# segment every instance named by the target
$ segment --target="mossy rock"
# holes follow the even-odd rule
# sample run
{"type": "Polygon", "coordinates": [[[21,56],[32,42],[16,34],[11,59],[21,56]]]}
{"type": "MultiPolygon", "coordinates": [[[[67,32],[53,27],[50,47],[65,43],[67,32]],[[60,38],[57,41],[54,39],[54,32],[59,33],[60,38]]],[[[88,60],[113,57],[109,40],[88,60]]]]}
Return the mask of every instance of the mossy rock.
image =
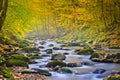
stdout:
{"type": "Polygon", "coordinates": [[[63,67],[60,71],[64,73],[72,73],[72,71],[68,68],[67,67],[63,67]]]}
{"type": "Polygon", "coordinates": [[[93,49],[87,45],[82,48],[84,49],[79,49],[75,50],[76,53],[80,55],[91,55],[93,53],[93,49]]]}
{"type": "Polygon", "coordinates": [[[53,47],[55,45],[53,44],[49,44],[48,47],[53,47]]]}
{"type": "Polygon", "coordinates": [[[11,73],[7,67],[5,67],[1,69],[0,72],[4,77],[4,80],[14,80],[12,73],[11,73]]]}
{"type": "Polygon", "coordinates": [[[51,49],[46,49],[46,53],[48,54],[52,54],[53,50],[51,49]]]}
{"type": "Polygon", "coordinates": [[[51,60],[65,60],[66,58],[66,56],[64,54],[60,53],[55,53],[57,54],[52,54],[52,56],[51,60]]]}
{"type": "Polygon", "coordinates": [[[29,61],[29,58],[24,56],[25,55],[14,53],[16,54],[11,55],[10,58],[15,59],[26,61],[29,61]]]}
{"type": "Polygon", "coordinates": [[[21,49],[22,48],[29,46],[29,44],[25,43],[21,42],[23,43],[18,43],[18,45],[21,49]]]}
{"type": "Polygon", "coordinates": [[[37,48],[44,49],[46,47],[40,46],[37,48]]]}
{"type": "Polygon", "coordinates": [[[30,59],[41,59],[42,57],[43,56],[37,53],[31,54],[29,53],[28,55],[30,59]]]}
{"type": "Polygon", "coordinates": [[[67,47],[69,45],[65,44],[63,44],[59,47],[67,47]]]}
{"type": "Polygon", "coordinates": [[[59,47],[53,47],[53,50],[61,50],[63,48],[59,47]]]}
{"type": "Polygon", "coordinates": [[[6,65],[9,67],[14,66],[19,66],[28,67],[28,63],[26,61],[15,59],[9,59],[6,61],[6,65]]]}
{"type": "Polygon", "coordinates": [[[120,74],[113,74],[115,75],[110,75],[105,78],[104,80],[120,80],[120,74]]]}
{"type": "Polygon", "coordinates": [[[39,73],[35,70],[29,69],[24,69],[26,70],[22,70],[21,73],[26,74],[30,74],[33,73],[31,74],[35,73],[39,73]]]}
{"type": "Polygon", "coordinates": [[[45,66],[48,67],[53,67],[53,68],[57,66],[64,67],[66,67],[66,63],[59,61],[55,61],[51,62],[47,62],[49,63],[45,66]]]}
{"type": "Polygon", "coordinates": [[[32,70],[36,70],[39,74],[47,76],[50,76],[53,75],[46,70],[38,69],[39,68],[35,68],[32,70]]]}
{"type": "Polygon", "coordinates": [[[80,43],[76,42],[70,42],[69,41],[68,46],[80,46],[80,43]]]}
{"type": "Polygon", "coordinates": [[[103,57],[104,56],[100,53],[93,53],[90,58],[90,59],[103,57]]]}
{"type": "Polygon", "coordinates": [[[115,53],[117,54],[113,54],[109,55],[111,54],[107,55],[106,59],[120,59],[120,53],[115,53]]]}
{"type": "Polygon", "coordinates": [[[68,62],[67,67],[77,67],[77,63],[69,63],[68,62]]]}
{"type": "Polygon", "coordinates": [[[26,47],[22,49],[24,52],[29,53],[38,53],[39,52],[39,48],[33,47],[26,47]]]}
{"type": "Polygon", "coordinates": [[[57,43],[62,44],[67,44],[67,42],[62,40],[58,40],[60,41],[57,41],[57,43]]]}
{"type": "Polygon", "coordinates": [[[47,42],[44,41],[40,41],[42,42],[39,42],[39,44],[43,45],[47,42]]]}
{"type": "Polygon", "coordinates": [[[34,55],[29,58],[34,59],[41,59],[42,57],[43,56],[38,56],[34,55]]]}

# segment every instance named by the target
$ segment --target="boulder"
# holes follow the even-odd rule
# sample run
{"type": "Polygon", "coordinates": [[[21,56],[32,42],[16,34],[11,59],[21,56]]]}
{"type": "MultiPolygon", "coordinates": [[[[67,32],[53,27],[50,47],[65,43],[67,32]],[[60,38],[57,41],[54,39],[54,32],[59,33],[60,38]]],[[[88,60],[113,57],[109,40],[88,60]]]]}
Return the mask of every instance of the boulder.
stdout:
{"type": "Polygon", "coordinates": [[[92,61],[99,62],[112,63],[120,63],[120,53],[112,54],[107,54],[107,55],[99,53],[93,53],[90,58],[92,61]]]}
{"type": "Polygon", "coordinates": [[[65,52],[66,53],[62,53],[65,55],[69,55],[69,53],[65,52]]]}
{"type": "Polygon", "coordinates": [[[13,53],[9,58],[13,59],[22,60],[28,62],[29,60],[29,58],[21,54],[13,53]]]}
{"type": "Polygon", "coordinates": [[[29,58],[34,59],[41,59],[43,57],[39,55],[33,55],[29,58]]]}
{"type": "Polygon", "coordinates": [[[55,53],[57,54],[52,54],[52,56],[51,60],[65,60],[66,56],[64,54],[60,53],[55,53]]]}
{"type": "Polygon", "coordinates": [[[29,47],[22,48],[22,52],[23,51],[26,53],[39,53],[40,49],[39,51],[39,48],[29,46],[29,47]]]}
{"type": "Polygon", "coordinates": [[[29,69],[25,69],[21,71],[21,73],[26,74],[30,74],[33,73],[31,74],[35,73],[39,73],[35,70],[29,69]]]}
{"type": "Polygon", "coordinates": [[[93,53],[90,57],[90,59],[98,58],[103,57],[101,53],[93,53]]]}
{"type": "Polygon", "coordinates": [[[44,49],[44,47],[42,46],[40,46],[37,48],[44,49]]]}
{"type": "Polygon", "coordinates": [[[53,44],[49,44],[48,47],[53,47],[55,45],[53,44]]]}
{"type": "Polygon", "coordinates": [[[105,80],[120,80],[120,74],[112,74],[108,75],[108,76],[103,79],[105,80]]]}
{"type": "Polygon", "coordinates": [[[84,49],[76,49],[75,52],[76,53],[80,55],[91,55],[93,53],[93,49],[87,45],[86,45],[82,48],[84,49]]]}
{"type": "Polygon", "coordinates": [[[50,57],[50,55],[48,54],[43,54],[40,56],[45,57],[50,57]]]}
{"type": "Polygon", "coordinates": [[[47,76],[50,76],[53,75],[46,70],[35,68],[32,69],[36,71],[39,73],[39,74],[47,76]]]}
{"type": "Polygon", "coordinates": [[[96,70],[92,72],[95,74],[101,74],[105,72],[107,70],[103,69],[96,69],[96,70]]]}
{"type": "Polygon", "coordinates": [[[65,67],[66,67],[66,63],[59,61],[51,61],[53,62],[48,62],[46,66],[47,67],[55,68],[56,66],[65,67]]]}
{"type": "Polygon", "coordinates": [[[60,69],[60,72],[65,73],[72,73],[72,72],[69,68],[65,67],[64,67],[60,69]]]}
{"type": "Polygon", "coordinates": [[[68,46],[80,46],[80,43],[75,42],[72,42],[68,43],[68,46]]]}
{"type": "Polygon", "coordinates": [[[69,63],[68,62],[67,67],[77,67],[77,63],[69,63]]]}
{"type": "Polygon", "coordinates": [[[67,47],[69,45],[65,44],[63,44],[59,47],[67,47]]]}
{"type": "Polygon", "coordinates": [[[19,66],[28,67],[28,63],[26,61],[15,59],[9,59],[6,61],[6,65],[9,67],[14,66],[19,66]]]}
{"type": "Polygon", "coordinates": [[[53,47],[53,50],[61,50],[63,48],[57,47],[53,47]]]}
{"type": "Polygon", "coordinates": [[[53,53],[52,52],[52,49],[46,49],[46,53],[49,54],[53,53]]]}
{"type": "Polygon", "coordinates": [[[35,64],[39,62],[37,62],[33,59],[31,59],[30,61],[29,59],[29,64],[35,64]]]}
{"type": "Polygon", "coordinates": [[[26,74],[39,74],[47,76],[51,76],[51,72],[50,74],[48,71],[36,68],[31,68],[33,69],[25,69],[21,71],[21,73],[26,74]]]}
{"type": "Polygon", "coordinates": [[[39,42],[39,44],[43,45],[47,42],[44,41],[40,41],[42,42],[39,42]]]}
{"type": "Polygon", "coordinates": [[[57,71],[58,70],[62,67],[58,65],[54,67],[53,70],[57,71]]]}
{"type": "Polygon", "coordinates": [[[82,62],[79,64],[84,65],[91,66],[95,64],[91,62],[82,62]]]}
{"type": "Polygon", "coordinates": [[[21,48],[23,48],[29,46],[29,44],[24,42],[21,42],[17,45],[21,48]]]}
{"type": "Polygon", "coordinates": [[[79,55],[90,55],[94,52],[93,51],[92,49],[78,49],[74,51],[79,55]]]}
{"type": "Polygon", "coordinates": [[[61,49],[64,50],[69,50],[71,49],[63,48],[61,49]]]}

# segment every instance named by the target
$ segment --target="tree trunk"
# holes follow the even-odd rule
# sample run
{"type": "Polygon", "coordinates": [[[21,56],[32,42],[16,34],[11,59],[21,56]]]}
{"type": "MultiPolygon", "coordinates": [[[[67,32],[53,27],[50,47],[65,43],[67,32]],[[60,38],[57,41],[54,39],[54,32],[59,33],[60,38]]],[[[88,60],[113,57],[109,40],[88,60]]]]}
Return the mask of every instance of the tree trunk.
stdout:
{"type": "Polygon", "coordinates": [[[0,32],[1,30],[3,25],[6,15],[8,4],[8,0],[0,0],[0,32]]]}

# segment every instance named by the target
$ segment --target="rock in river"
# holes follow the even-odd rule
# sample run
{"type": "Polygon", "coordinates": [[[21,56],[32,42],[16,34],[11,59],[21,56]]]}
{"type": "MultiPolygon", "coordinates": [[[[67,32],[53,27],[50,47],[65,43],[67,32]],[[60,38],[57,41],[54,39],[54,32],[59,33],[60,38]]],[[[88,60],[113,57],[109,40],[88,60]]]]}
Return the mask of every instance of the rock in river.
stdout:
{"type": "Polygon", "coordinates": [[[52,54],[52,56],[51,60],[65,60],[66,58],[66,56],[64,54],[60,53],[55,53],[57,54],[52,54]]]}
{"type": "Polygon", "coordinates": [[[101,74],[105,72],[107,70],[103,69],[96,69],[96,70],[92,72],[96,74],[101,74]]]}

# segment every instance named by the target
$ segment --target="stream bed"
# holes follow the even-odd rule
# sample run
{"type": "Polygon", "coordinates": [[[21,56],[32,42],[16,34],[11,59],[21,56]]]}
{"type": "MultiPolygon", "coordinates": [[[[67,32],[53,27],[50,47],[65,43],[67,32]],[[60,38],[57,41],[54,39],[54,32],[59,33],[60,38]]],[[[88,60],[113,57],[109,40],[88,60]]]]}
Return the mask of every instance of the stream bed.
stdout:
{"type": "Polygon", "coordinates": [[[40,48],[40,53],[44,55],[47,55],[45,56],[41,59],[36,59],[34,60],[39,63],[34,64],[29,64],[29,68],[40,68],[46,70],[48,70],[52,75],[51,77],[47,77],[47,80],[103,80],[104,77],[113,72],[120,72],[120,64],[112,63],[106,63],[94,62],[89,59],[90,55],[79,55],[75,54],[74,49],[75,51],[75,47],[69,47],[69,49],[65,50],[67,49],[59,50],[53,50],[53,54],[59,52],[64,53],[68,53],[68,55],[66,55],[66,59],[63,61],[66,63],[76,63],[78,64],[82,62],[88,62],[94,65],[83,65],[79,67],[69,67],[72,71],[74,73],[69,74],[71,73],[63,73],[51,70],[48,68],[44,66],[49,62],[51,58],[51,54],[46,54],[45,50],[48,49],[52,49],[54,47],[60,47],[60,44],[59,44],[54,41],[46,41],[46,43],[44,44],[39,44],[39,42],[36,42],[36,43],[38,47],[41,46],[45,48],[41,49],[40,48]],[[102,69],[106,70],[105,72],[101,74],[97,74],[93,73],[96,69],[102,69]],[[55,46],[50,46],[52,47],[48,46],[48,45],[52,44],[55,46]]]}

